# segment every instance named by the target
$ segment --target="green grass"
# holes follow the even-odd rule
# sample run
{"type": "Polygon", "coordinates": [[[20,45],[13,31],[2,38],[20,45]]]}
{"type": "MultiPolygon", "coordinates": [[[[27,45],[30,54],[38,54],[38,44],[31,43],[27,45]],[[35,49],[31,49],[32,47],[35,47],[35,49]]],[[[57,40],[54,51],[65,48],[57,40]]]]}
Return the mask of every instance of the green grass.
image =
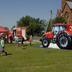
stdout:
{"type": "Polygon", "coordinates": [[[6,47],[6,51],[7,51],[9,55],[7,56],[0,56],[0,72],[72,72],[72,50],[65,50],[55,49],[41,48],[37,48],[35,47],[37,44],[38,43],[31,45],[33,46],[27,45],[19,46],[17,47],[13,44],[7,44],[6,47]]]}

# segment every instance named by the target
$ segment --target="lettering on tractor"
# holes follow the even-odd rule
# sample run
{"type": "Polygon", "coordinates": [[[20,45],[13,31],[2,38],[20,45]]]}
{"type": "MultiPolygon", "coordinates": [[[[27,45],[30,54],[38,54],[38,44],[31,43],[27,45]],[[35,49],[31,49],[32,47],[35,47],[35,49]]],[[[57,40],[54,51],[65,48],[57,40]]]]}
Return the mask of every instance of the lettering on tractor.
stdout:
{"type": "Polygon", "coordinates": [[[44,33],[41,39],[40,40],[44,48],[48,47],[50,43],[55,43],[59,46],[57,47],[64,49],[71,48],[72,42],[72,25],[71,24],[67,24],[58,23],[54,24],[53,23],[52,31],[48,32],[44,32],[44,33]]]}

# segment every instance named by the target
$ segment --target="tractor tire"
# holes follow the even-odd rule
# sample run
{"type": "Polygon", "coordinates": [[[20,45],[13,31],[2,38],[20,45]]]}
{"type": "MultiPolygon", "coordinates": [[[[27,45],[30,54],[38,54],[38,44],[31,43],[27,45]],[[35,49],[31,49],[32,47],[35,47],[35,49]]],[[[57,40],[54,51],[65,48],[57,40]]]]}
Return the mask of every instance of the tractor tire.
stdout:
{"type": "Polygon", "coordinates": [[[44,48],[48,47],[50,43],[50,40],[47,38],[43,38],[42,40],[42,44],[44,48]]]}
{"type": "Polygon", "coordinates": [[[59,48],[64,49],[68,49],[71,45],[71,40],[70,36],[63,32],[64,33],[59,34],[56,39],[56,42],[59,48]]]}

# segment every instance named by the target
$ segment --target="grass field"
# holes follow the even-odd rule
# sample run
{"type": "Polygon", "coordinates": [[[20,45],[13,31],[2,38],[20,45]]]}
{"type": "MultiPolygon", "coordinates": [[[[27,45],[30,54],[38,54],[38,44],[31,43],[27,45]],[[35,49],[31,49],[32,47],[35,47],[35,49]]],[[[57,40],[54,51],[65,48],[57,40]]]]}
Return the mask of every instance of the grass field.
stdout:
{"type": "Polygon", "coordinates": [[[41,48],[36,48],[36,46],[35,48],[36,44],[31,45],[33,46],[28,45],[18,46],[18,47],[13,44],[7,44],[6,47],[6,51],[8,52],[8,56],[0,56],[0,72],[72,72],[72,50],[65,50],[55,49],[41,48]]]}

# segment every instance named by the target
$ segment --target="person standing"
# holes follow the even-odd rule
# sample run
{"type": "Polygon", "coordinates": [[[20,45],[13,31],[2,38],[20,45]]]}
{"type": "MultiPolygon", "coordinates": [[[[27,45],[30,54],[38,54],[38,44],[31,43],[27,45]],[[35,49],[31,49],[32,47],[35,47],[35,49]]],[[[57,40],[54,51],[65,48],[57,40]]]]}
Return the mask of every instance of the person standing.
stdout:
{"type": "Polygon", "coordinates": [[[6,53],[5,48],[4,38],[2,36],[0,39],[0,53],[5,53],[5,55],[7,55],[7,51],[6,53]]]}

